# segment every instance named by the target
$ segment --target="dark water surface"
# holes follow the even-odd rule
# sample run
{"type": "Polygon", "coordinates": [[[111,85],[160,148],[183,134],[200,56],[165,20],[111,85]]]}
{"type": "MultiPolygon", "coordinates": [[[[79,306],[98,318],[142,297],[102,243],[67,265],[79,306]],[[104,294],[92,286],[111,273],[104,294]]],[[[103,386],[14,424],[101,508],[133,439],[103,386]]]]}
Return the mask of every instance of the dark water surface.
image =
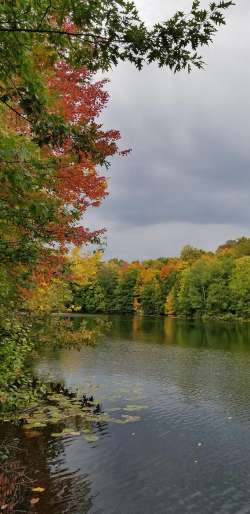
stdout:
{"type": "Polygon", "coordinates": [[[250,325],[240,325],[215,323],[201,324],[168,319],[114,317],[110,334],[95,347],[84,347],[80,350],[47,351],[39,360],[38,372],[62,379],[72,388],[78,387],[102,402],[103,411],[115,416],[139,416],[137,420],[122,424],[103,421],[94,425],[97,441],[89,442],[81,435],[59,438],[52,437],[49,429],[42,429],[39,437],[28,437],[20,430],[9,428],[5,437],[17,439],[19,445],[24,451],[21,458],[38,485],[45,488],[40,500],[32,509],[39,514],[185,514],[243,514],[250,513],[250,325]]]}

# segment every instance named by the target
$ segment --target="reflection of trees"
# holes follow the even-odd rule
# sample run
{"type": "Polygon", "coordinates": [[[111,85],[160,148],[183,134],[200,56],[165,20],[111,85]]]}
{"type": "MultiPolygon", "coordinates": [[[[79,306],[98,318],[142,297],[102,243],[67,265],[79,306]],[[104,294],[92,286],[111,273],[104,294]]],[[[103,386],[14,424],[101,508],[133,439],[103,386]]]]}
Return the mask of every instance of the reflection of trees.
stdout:
{"type": "Polygon", "coordinates": [[[3,511],[7,514],[15,514],[20,503],[27,488],[30,487],[30,482],[25,473],[26,470],[21,461],[22,456],[20,450],[16,445],[16,441],[11,441],[11,445],[6,444],[5,440],[2,440],[0,448],[0,510],[3,511]]]}
{"type": "MultiPolygon", "coordinates": [[[[83,347],[83,359],[79,359],[79,352],[68,350],[60,352],[60,368],[65,375],[66,384],[69,373],[74,373],[75,383],[80,382],[86,370],[94,374],[99,371],[110,378],[118,373],[130,384],[139,383],[148,386],[148,397],[153,392],[152,401],[163,410],[169,406],[171,416],[171,403],[183,402],[189,407],[191,402],[212,409],[230,410],[230,415],[238,415],[246,418],[249,412],[250,366],[250,325],[214,323],[201,323],[167,318],[115,317],[112,318],[112,328],[109,338],[118,344],[100,344],[101,350],[83,347]],[[129,351],[135,342],[140,351],[129,351]],[[100,358],[97,365],[97,354],[100,358]]],[[[35,484],[45,488],[40,500],[31,511],[40,514],[87,514],[93,507],[92,486],[89,476],[74,468],[74,461],[71,450],[75,444],[82,448],[80,439],[53,439],[50,428],[43,430],[41,437],[32,437],[32,430],[28,437],[13,427],[8,435],[10,441],[17,436],[20,448],[24,451],[20,461],[28,477],[35,480],[35,484]]],[[[101,434],[107,432],[107,422],[97,421],[84,424],[83,420],[75,417],[74,426],[70,425],[73,431],[90,430],[101,434]]],[[[28,510],[31,493],[29,489],[20,508],[28,510]]]]}
{"type": "Polygon", "coordinates": [[[233,323],[225,322],[209,322],[189,321],[164,317],[141,317],[127,318],[124,320],[117,317],[113,322],[112,336],[127,334],[126,337],[137,342],[147,342],[156,343],[193,348],[210,348],[214,350],[225,350],[250,352],[250,324],[233,323]]]}
{"type": "Polygon", "coordinates": [[[180,319],[147,317],[111,316],[112,326],[108,339],[114,340],[114,345],[100,346],[107,355],[104,359],[98,349],[83,349],[83,354],[81,360],[76,352],[62,352],[60,356],[60,369],[66,381],[69,371],[73,374],[75,383],[83,377],[86,370],[88,374],[94,374],[100,369],[102,373],[110,377],[118,372],[130,380],[137,381],[140,377],[148,382],[164,384],[167,379],[180,389],[181,394],[194,401],[216,401],[230,408],[244,408],[240,401],[248,406],[248,391],[250,387],[250,375],[247,371],[246,363],[250,361],[250,325],[246,324],[234,323],[186,321],[180,319]],[[130,342],[140,346],[140,352],[128,352],[130,342]],[[166,350],[171,348],[177,350],[172,352],[166,350]],[[176,351],[182,349],[186,351],[176,351]]]}
{"type": "Polygon", "coordinates": [[[121,338],[125,336],[127,339],[131,339],[137,342],[144,342],[159,343],[178,346],[198,348],[208,348],[235,351],[246,351],[250,350],[250,324],[233,323],[225,322],[208,322],[190,321],[165,317],[122,317],[118,316],[110,319],[112,319],[112,336],[121,338]]]}
{"type": "MultiPolygon", "coordinates": [[[[144,344],[145,348],[139,354],[132,354],[133,363],[128,360],[123,366],[123,371],[128,374],[140,371],[140,375],[146,375],[148,381],[164,384],[167,380],[177,387],[186,399],[197,402],[211,402],[236,413],[247,415],[249,404],[250,376],[250,324],[233,323],[188,321],[179,319],[163,318],[138,317],[126,319],[126,339],[133,341],[137,344],[144,344]],[[164,347],[182,349],[186,351],[163,352],[159,349],[164,347]],[[138,360],[135,363],[135,355],[138,360]]],[[[118,332],[120,320],[116,320],[115,331],[111,333],[115,339],[118,332]]],[[[122,319],[121,324],[125,324],[122,319]]]]}
{"type": "MultiPolygon", "coordinates": [[[[31,512],[30,499],[35,496],[40,498],[39,502],[32,508],[32,513],[43,514],[87,514],[91,508],[93,503],[91,492],[91,483],[89,478],[86,474],[82,476],[79,470],[69,471],[68,466],[65,461],[65,444],[67,444],[67,440],[57,439],[51,438],[49,429],[42,432],[39,437],[35,437],[35,433],[29,432],[26,434],[16,427],[2,426],[0,430],[0,438],[5,437],[6,442],[6,446],[11,445],[14,437],[16,440],[19,448],[18,455],[18,460],[20,468],[30,482],[29,487],[25,486],[20,488],[18,500],[19,504],[15,506],[15,510],[4,510],[9,514],[20,511],[25,512],[31,512]],[[46,490],[42,493],[32,492],[32,487],[41,486],[46,490]],[[22,492],[22,502],[20,497],[22,492]]],[[[9,490],[15,489],[16,485],[17,475],[11,474],[8,486],[9,490]]],[[[5,499],[1,491],[1,502],[5,499]]]]}

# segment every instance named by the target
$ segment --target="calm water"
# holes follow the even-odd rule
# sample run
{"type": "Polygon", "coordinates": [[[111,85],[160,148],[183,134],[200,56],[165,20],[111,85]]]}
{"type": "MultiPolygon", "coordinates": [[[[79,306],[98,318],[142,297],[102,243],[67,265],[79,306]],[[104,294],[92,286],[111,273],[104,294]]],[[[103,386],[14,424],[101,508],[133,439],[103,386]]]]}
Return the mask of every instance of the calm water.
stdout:
{"type": "Polygon", "coordinates": [[[43,429],[39,437],[28,437],[14,428],[2,429],[2,436],[8,439],[15,438],[22,450],[20,458],[27,471],[35,480],[35,484],[45,488],[40,500],[30,511],[40,514],[179,514],[187,513],[208,514],[250,513],[250,325],[197,324],[174,320],[148,318],[138,319],[114,317],[110,334],[94,348],[84,346],[80,351],[70,350],[47,353],[41,356],[37,367],[40,374],[49,374],[63,380],[72,388],[78,387],[100,400],[104,411],[122,419],[125,414],[141,418],[124,424],[104,422],[96,423],[94,429],[99,440],[88,442],[81,436],[73,436],[57,439],[51,436],[51,429],[43,429]]]}

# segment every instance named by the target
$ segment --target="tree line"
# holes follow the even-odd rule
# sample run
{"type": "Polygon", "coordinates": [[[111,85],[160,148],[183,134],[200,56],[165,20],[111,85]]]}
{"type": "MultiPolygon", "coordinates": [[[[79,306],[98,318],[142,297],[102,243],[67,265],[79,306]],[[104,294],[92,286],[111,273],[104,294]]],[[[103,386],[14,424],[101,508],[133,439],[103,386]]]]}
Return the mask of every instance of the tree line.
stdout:
{"type": "Polygon", "coordinates": [[[202,318],[211,317],[224,319],[239,318],[245,319],[250,318],[250,238],[243,237],[220,245],[215,252],[207,252],[188,245],[183,248],[179,257],[162,258],[151,260],[127,262],[122,260],[114,259],[104,261],[101,251],[89,256],[82,256],[77,252],[71,256],[71,268],[74,272],[74,279],[70,284],[69,299],[68,307],[73,310],[88,313],[123,313],[131,314],[181,316],[191,318],[202,318]]]}

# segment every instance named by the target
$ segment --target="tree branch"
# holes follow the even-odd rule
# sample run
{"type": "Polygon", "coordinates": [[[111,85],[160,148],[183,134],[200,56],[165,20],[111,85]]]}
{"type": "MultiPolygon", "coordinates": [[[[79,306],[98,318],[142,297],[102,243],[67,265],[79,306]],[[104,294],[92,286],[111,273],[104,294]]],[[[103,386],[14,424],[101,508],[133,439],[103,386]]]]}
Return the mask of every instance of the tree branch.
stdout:
{"type": "Polygon", "coordinates": [[[29,122],[29,120],[23,115],[14,108],[1,98],[0,99],[1,103],[2,103],[7,107],[13,112],[17,115],[23,119],[27,122],[29,122]]]}

